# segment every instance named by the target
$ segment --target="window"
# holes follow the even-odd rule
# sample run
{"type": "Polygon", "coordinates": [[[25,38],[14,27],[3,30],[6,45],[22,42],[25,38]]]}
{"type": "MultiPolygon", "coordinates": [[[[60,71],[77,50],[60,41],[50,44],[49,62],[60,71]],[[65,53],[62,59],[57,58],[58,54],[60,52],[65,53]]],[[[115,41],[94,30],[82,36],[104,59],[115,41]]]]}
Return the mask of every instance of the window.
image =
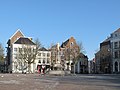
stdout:
{"type": "Polygon", "coordinates": [[[73,46],[74,44],[75,43],[71,42],[70,46],[73,46]]]}
{"type": "Polygon", "coordinates": [[[120,57],[120,50],[119,52],[119,59],[120,57]]]}
{"type": "Polygon", "coordinates": [[[49,63],[49,57],[47,60],[47,63],[49,63]]]}
{"type": "Polygon", "coordinates": [[[41,56],[41,53],[38,53],[38,56],[41,56]]]}
{"type": "Polygon", "coordinates": [[[38,63],[41,63],[41,60],[39,60],[38,63]]]}
{"type": "Polygon", "coordinates": [[[115,34],[115,37],[117,37],[117,34],[115,34]]]}
{"type": "Polygon", "coordinates": [[[17,48],[14,48],[14,51],[17,52],[17,48]]]}
{"type": "Polygon", "coordinates": [[[33,48],[33,52],[36,52],[36,49],[33,48]]]}
{"type": "Polygon", "coordinates": [[[17,54],[14,54],[14,58],[17,59],[17,54]]]}
{"type": "Polygon", "coordinates": [[[45,53],[43,53],[43,57],[45,57],[45,53]]]}
{"type": "Polygon", "coordinates": [[[118,58],[118,53],[117,50],[114,54],[115,58],[118,58]]]}
{"type": "Polygon", "coordinates": [[[119,49],[120,47],[120,40],[119,42],[119,49]]]}
{"type": "Polygon", "coordinates": [[[47,53],[47,57],[50,57],[50,53],[47,53]]]}
{"type": "Polygon", "coordinates": [[[28,51],[31,52],[31,48],[28,48],[28,51]]]}
{"type": "Polygon", "coordinates": [[[22,52],[22,48],[19,48],[19,52],[22,52]]]}
{"type": "Polygon", "coordinates": [[[43,63],[45,63],[45,59],[43,59],[43,63]]]}
{"type": "Polygon", "coordinates": [[[115,49],[118,48],[118,42],[114,42],[114,47],[115,49]]]}

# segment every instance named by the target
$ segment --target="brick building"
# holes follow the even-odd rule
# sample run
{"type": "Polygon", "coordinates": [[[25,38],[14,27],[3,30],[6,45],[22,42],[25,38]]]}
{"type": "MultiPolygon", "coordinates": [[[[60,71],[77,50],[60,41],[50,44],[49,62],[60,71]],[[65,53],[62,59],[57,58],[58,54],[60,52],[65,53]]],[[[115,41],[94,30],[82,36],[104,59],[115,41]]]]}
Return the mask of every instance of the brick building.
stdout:
{"type": "Polygon", "coordinates": [[[61,48],[63,51],[64,55],[65,69],[66,70],[70,70],[73,74],[73,72],[78,73],[87,73],[88,71],[88,57],[86,56],[82,53],[80,53],[80,50],[78,44],[77,44],[75,39],[73,38],[75,37],[72,37],[70,38],[64,42],[62,43],[61,48]],[[75,70],[74,67],[74,63],[75,65],[75,70]]]}

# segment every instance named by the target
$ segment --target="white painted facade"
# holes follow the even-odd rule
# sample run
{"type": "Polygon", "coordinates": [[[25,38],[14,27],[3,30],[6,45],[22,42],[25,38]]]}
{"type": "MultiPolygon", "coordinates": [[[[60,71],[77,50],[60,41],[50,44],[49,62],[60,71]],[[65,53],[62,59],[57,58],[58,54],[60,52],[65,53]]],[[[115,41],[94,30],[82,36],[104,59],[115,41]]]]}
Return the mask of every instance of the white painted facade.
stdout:
{"type": "MultiPolygon", "coordinates": [[[[28,47],[32,48],[30,49],[35,49],[36,48],[35,45],[29,45],[25,46],[27,45],[17,44],[12,44],[11,51],[11,55],[10,64],[10,68],[9,68],[11,72],[12,70],[12,73],[22,73],[22,69],[24,69],[23,72],[24,70],[24,74],[26,72],[27,74],[28,68],[26,69],[23,68],[25,68],[29,65],[27,64],[28,63],[24,64],[24,66],[19,64],[21,63],[25,63],[20,60],[18,60],[19,49],[21,48],[22,49],[28,47]]],[[[36,68],[34,63],[32,64],[31,65],[31,72],[34,73],[35,72],[35,68],[36,68]]]]}
{"type": "Polygon", "coordinates": [[[38,72],[38,66],[41,66],[41,70],[40,70],[42,73],[42,68],[45,68],[46,71],[50,70],[51,64],[51,51],[45,50],[47,51],[41,51],[39,50],[37,57],[35,61],[35,72],[38,72]]]}

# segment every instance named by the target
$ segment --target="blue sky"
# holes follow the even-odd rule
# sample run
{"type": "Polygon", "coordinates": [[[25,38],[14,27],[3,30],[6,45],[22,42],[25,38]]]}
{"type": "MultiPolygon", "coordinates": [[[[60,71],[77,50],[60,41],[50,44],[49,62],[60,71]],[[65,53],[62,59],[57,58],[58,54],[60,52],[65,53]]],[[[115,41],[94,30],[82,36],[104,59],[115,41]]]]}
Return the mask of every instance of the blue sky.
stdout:
{"type": "Polygon", "coordinates": [[[119,3],[120,5],[120,0],[0,0],[0,41],[4,46],[5,48],[7,40],[11,37],[12,33],[13,35],[17,29],[21,29],[21,30],[26,36],[35,38],[39,38],[41,42],[45,47],[50,47],[51,43],[55,43],[59,42],[61,43],[66,40],[72,36],[78,41],[83,43],[86,53],[91,60],[94,56],[95,50],[99,49],[99,43],[106,39],[109,35],[120,27],[120,10],[119,3]]]}

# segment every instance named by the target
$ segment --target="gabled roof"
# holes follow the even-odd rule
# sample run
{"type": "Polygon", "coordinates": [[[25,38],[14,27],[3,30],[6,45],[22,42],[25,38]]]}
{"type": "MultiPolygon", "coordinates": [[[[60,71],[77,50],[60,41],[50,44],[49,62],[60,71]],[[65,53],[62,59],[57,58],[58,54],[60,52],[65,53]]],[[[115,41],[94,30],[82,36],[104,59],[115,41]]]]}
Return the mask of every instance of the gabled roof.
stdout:
{"type": "Polygon", "coordinates": [[[49,51],[45,48],[43,47],[38,50],[42,51],[49,51]]]}
{"type": "Polygon", "coordinates": [[[33,41],[28,38],[22,37],[21,37],[13,44],[23,44],[32,45],[36,45],[33,41]]]}

